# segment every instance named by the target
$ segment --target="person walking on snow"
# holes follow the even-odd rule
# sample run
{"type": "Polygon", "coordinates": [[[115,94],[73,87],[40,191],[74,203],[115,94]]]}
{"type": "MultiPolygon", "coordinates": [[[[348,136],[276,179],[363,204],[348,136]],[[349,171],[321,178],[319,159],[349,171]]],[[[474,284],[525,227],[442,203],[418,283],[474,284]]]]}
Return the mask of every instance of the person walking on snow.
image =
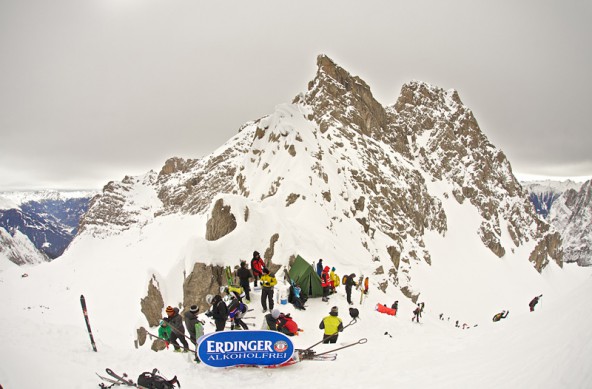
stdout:
{"type": "Polygon", "coordinates": [[[185,329],[183,324],[183,320],[179,313],[179,309],[168,306],[166,309],[166,313],[168,317],[168,323],[171,327],[170,342],[174,346],[175,352],[188,351],[188,344],[186,339],[184,335],[185,333],[185,329]],[[180,341],[184,348],[183,351],[177,342],[177,338],[180,341]]]}
{"type": "Polygon", "coordinates": [[[492,320],[494,321],[492,322],[497,322],[501,320],[501,319],[505,319],[508,316],[509,312],[504,310],[502,312],[495,314],[492,320]]]}
{"type": "Polygon", "coordinates": [[[273,296],[274,294],[274,287],[277,283],[276,278],[271,274],[267,268],[263,268],[263,275],[260,281],[262,287],[261,298],[261,303],[263,310],[261,311],[266,312],[269,304],[269,310],[272,310],[274,306],[273,296]]]}
{"type": "Polygon", "coordinates": [[[246,261],[241,261],[240,268],[236,271],[236,275],[239,279],[239,283],[243,290],[245,294],[246,303],[249,304],[250,302],[250,283],[249,279],[254,277],[251,272],[247,267],[246,261]]]}
{"type": "Polygon", "coordinates": [[[418,324],[419,323],[419,319],[421,314],[421,304],[418,304],[414,311],[413,312],[414,316],[412,317],[412,321],[416,320],[418,324]]]}
{"type": "Polygon", "coordinates": [[[533,312],[535,307],[539,301],[542,296],[542,294],[540,295],[535,297],[531,300],[529,304],[530,310],[530,312],[533,312]]]}
{"type": "Polygon", "coordinates": [[[258,279],[263,275],[263,271],[265,268],[265,264],[263,260],[261,258],[259,252],[255,251],[253,253],[253,257],[251,260],[251,268],[254,280],[254,288],[255,286],[256,288],[258,279]]]}
{"type": "Polygon", "coordinates": [[[321,274],[321,285],[323,289],[323,295],[322,300],[325,302],[329,301],[328,297],[330,289],[331,283],[329,272],[330,268],[327,266],[325,266],[321,274]]]}
{"type": "Polygon", "coordinates": [[[343,331],[343,325],[342,321],[338,316],[338,306],[333,306],[330,311],[329,316],[326,316],[321,322],[319,326],[320,329],[324,329],[323,342],[324,344],[331,343],[336,343],[338,336],[339,332],[343,331]]]}

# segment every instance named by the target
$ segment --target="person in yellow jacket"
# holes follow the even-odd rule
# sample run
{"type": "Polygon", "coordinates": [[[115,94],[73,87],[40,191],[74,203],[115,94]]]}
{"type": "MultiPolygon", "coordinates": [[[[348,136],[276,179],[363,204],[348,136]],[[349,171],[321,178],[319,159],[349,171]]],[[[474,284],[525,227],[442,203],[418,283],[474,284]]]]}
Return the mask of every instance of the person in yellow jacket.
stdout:
{"type": "Polygon", "coordinates": [[[323,342],[324,344],[331,343],[336,343],[338,336],[339,332],[343,331],[343,325],[342,321],[338,316],[338,306],[333,306],[330,311],[329,316],[326,316],[321,322],[319,326],[320,329],[324,329],[323,342]]]}
{"type": "Polygon", "coordinates": [[[331,293],[335,293],[336,291],[336,286],[337,288],[340,284],[340,278],[335,272],[335,268],[334,266],[331,270],[330,274],[331,286],[331,293]]]}
{"type": "Polygon", "coordinates": [[[274,305],[273,297],[274,293],[274,287],[277,283],[276,278],[271,274],[267,268],[263,268],[263,275],[261,276],[260,283],[262,287],[261,298],[262,311],[265,313],[268,309],[267,302],[269,303],[269,309],[273,311],[274,305]]]}

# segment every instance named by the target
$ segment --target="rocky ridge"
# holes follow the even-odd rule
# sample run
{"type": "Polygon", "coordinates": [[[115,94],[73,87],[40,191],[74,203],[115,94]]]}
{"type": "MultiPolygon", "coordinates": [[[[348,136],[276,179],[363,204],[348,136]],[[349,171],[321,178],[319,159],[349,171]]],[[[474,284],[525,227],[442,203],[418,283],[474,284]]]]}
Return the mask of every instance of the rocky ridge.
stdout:
{"type": "Polygon", "coordinates": [[[510,164],[504,154],[492,145],[481,131],[471,111],[463,105],[457,93],[416,81],[404,85],[394,106],[384,107],[374,99],[369,87],[325,56],[318,56],[318,72],[305,93],[298,95],[291,104],[280,104],[273,114],[244,125],[237,135],[209,156],[199,159],[170,158],[159,173],[151,172],[142,177],[126,177],[122,182],[110,182],[93,201],[81,224],[81,233],[102,237],[151,224],[159,217],[174,214],[207,215],[210,234],[207,240],[215,242],[231,239],[233,232],[248,229],[253,242],[273,241],[276,247],[270,256],[282,265],[304,245],[298,230],[313,222],[324,226],[327,232],[323,239],[339,256],[339,242],[344,234],[358,240],[360,248],[352,260],[364,261],[383,277],[382,288],[392,283],[413,299],[419,294],[412,282],[413,267],[433,261],[423,236],[429,231],[444,236],[448,228],[447,217],[441,201],[452,196],[459,204],[471,204],[481,215],[481,224],[475,234],[495,256],[502,257],[522,246],[532,247],[529,260],[539,272],[552,261],[562,266],[561,237],[540,219],[513,175],[510,164]],[[314,221],[299,219],[304,210],[312,210],[317,216],[314,221]],[[436,194],[431,188],[436,181],[450,189],[436,194]]]}

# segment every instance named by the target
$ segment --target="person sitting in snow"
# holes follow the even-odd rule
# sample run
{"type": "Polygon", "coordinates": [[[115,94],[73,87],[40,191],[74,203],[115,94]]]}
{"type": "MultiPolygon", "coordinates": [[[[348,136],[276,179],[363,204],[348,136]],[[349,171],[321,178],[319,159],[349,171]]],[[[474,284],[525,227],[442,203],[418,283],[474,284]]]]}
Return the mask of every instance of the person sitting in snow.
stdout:
{"type": "Polygon", "coordinates": [[[296,309],[300,310],[304,310],[306,309],[304,305],[305,298],[301,289],[298,284],[294,284],[290,286],[289,297],[289,302],[293,304],[296,309]]]}
{"type": "Polygon", "coordinates": [[[277,320],[277,330],[289,336],[299,335],[299,331],[301,331],[298,326],[289,313],[287,314],[280,313],[280,314],[277,320]]]}
{"type": "Polygon", "coordinates": [[[497,322],[501,320],[501,319],[505,319],[508,316],[509,312],[504,310],[501,312],[496,314],[493,318],[493,322],[497,322]]]}
{"type": "Polygon", "coordinates": [[[186,339],[184,335],[185,333],[185,329],[183,323],[183,319],[179,313],[179,309],[168,306],[166,309],[166,313],[168,317],[168,323],[171,327],[170,342],[174,346],[175,352],[188,352],[188,344],[186,339]],[[182,351],[181,348],[177,342],[178,339],[184,347],[182,351]]]}
{"type": "Polygon", "coordinates": [[[263,329],[269,329],[267,330],[277,331],[277,321],[280,315],[280,313],[279,309],[275,308],[263,318],[265,319],[263,326],[263,329]]]}

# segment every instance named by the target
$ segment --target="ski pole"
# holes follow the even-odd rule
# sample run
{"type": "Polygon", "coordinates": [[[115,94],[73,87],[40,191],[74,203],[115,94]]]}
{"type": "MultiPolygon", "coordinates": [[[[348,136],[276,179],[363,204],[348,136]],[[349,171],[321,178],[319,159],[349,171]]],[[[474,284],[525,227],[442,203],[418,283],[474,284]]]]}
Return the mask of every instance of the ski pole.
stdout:
{"type": "Polygon", "coordinates": [[[315,357],[321,356],[326,354],[334,352],[340,350],[350,347],[360,344],[364,344],[368,341],[367,340],[366,338],[363,338],[358,341],[354,343],[335,349],[330,350],[319,354],[315,354],[315,357]]]}
{"type": "MultiPolygon", "coordinates": [[[[305,349],[305,351],[307,351],[320,344],[338,335],[339,331],[334,334],[331,335],[327,338],[323,339],[320,341],[305,349]]],[[[358,321],[354,318],[351,322],[344,327],[343,326],[343,330],[344,330],[351,325],[355,324],[358,321]]]]}
{"type": "MultiPolygon", "coordinates": [[[[152,338],[160,339],[161,340],[170,343],[170,342],[158,336],[147,331],[146,330],[146,334],[150,336],[152,338]]],[[[192,349],[188,347],[187,347],[187,351],[188,350],[195,353],[197,351],[192,349]]],[[[183,348],[182,346],[181,348],[183,348]]]]}

